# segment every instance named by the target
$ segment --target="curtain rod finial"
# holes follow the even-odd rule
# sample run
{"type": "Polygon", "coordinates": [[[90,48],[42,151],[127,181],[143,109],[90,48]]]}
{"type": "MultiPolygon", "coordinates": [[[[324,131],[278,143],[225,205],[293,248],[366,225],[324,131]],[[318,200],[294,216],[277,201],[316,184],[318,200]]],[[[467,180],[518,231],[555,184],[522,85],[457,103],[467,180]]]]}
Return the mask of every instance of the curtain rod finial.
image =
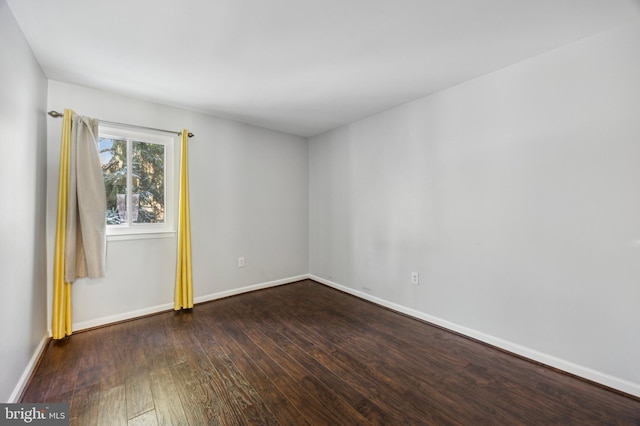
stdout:
{"type": "Polygon", "coordinates": [[[195,136],[192,132],[189,132],[188,135],[189,138],[191,138],[195,136]]]}
{"type": "Polygon", "coordinates": [[[55,118],[62,117],[65,115],[53,110],[48,112],[48,115],[55,118]]]}

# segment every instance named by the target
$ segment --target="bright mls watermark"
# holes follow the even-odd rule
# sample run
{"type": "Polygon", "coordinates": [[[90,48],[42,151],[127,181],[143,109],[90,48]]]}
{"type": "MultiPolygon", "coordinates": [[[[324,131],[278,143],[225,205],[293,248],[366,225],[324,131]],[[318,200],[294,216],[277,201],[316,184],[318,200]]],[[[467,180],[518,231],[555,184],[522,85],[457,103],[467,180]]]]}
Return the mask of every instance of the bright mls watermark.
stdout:
{"type": "Polygon", "coordinates": [[[9,404],[3,402],[0,406],[0,425],[23,425],[27,424],[45,426],[69,426],[69,403],[57,403],[53,404],[33,403],[9,404]]]}

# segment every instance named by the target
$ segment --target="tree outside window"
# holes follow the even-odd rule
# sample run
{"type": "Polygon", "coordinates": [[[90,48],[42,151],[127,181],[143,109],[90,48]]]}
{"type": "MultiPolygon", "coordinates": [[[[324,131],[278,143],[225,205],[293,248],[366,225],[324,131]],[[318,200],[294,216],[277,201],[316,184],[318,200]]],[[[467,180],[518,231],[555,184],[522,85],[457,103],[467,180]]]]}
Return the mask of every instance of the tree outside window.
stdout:
{"type": "MultiPolygon", "coordinates": [[[[98,141],[107,198],[106,220],[108,227],[132,227],[136,225],[153,224],[164,224],[167,220],[167,168],[170,164],[166,160],[172,148],[165,143],[155,143],[155,141],[142,141],[137,138],[119,137],[102,131],[98,141]]],[[[127,133],[121,131],[112,133],[127,133]]]]}

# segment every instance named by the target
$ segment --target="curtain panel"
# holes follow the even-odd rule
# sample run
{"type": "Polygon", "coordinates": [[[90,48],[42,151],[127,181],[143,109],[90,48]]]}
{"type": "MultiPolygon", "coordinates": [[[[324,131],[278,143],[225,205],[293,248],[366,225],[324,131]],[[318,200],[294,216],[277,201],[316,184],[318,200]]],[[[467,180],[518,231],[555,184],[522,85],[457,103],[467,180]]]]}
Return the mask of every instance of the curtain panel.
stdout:
{"type": "Polygon", "coordinates": [[[54,256],[53,296],[52,319],[52,334],[54,339],[60,339],[72,334],[71,307],[71,284],[78,278],[85,277],[96,278],[104,276],[106,260],[106,224],[105,219],[106,197],[98,148],[98,120],[79,116],[67,109],[64,113],[61,143],[57,217],[54,256]]]}
{"type": "Polygon", "coordinates": [[[188,168],[188,131],[183,129],[181,139],[180,175],[179,182],[180,189],[179,192],[178,235],[176,278],[174,304],[174,310],[187,309],[193,308],[193,291],[192,268],[191,241],[190,210],[188,168]]]}

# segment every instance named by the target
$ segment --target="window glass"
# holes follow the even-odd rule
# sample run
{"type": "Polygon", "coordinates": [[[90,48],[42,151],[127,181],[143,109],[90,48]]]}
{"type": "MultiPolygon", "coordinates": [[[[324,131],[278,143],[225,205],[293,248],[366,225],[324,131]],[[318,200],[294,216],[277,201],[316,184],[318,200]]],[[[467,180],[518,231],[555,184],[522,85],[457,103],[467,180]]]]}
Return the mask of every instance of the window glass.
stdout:
{"type": "Polygon", "coordinates": [[[165,155],[165,145],[149,143],[135,141],[132,145],[132,181],[131,220],[135,223],[164,223],[165,219],[165,175],[164,171],[165,155]]]}
{"type": "Polygon", "coordinates": [[[106,223],[108,235],[165,232],[174,232],[172,203],[173,196],[173,160],[174,138],[162,135],[100,126],[99,148],[107,199],[106,223]]]}
{"type": "Polygon", "coordinates": [[[99,137],[99,148],[106,191],[107,201],[106,221],[108,225],[118,225],[127,222],[127,202],[126,198],[127,190],[127,142],[123,140],[99,137]]]}

